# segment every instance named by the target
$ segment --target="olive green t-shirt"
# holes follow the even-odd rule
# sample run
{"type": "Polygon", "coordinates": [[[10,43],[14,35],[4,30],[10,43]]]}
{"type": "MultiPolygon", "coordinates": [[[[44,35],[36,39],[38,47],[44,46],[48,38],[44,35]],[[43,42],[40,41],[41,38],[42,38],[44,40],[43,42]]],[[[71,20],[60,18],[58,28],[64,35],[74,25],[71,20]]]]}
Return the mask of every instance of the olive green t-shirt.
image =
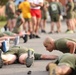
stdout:
{"type": "Polygon", "coordinates": [[[71,41],[76,42],[76,40],[68,38],[61,38],[55,41],[55,43],[56,49],[64,53],[66,53],[70,52],[70,50],[67,46],[67,44],[66,46],[67,41],[71,41]]]}
{"type": "Polygon", "coordinates": [[[53,15],[58,14],[62,14],[60,12],[61,10],[58,3],[56,2],[51,2],[49,5],[48,9],[49,13],[49,14],[53,15]]]}
{"type": "Polygon", "coordinates": [[[66,5],[67,8],[68,6],[67,12],[72,12],[74,9],[74,3],[72,2],[68,2],[66,5]]]}
{"type": "Polygon", "coordinates": [[[6,16],[7,14],[7,18],[12,18],[10,19],[15,18],[14,14],[16,10],[16,7],[14,2],[13,1],[9,1],[7,2],[5,8],[6,6],[5,11],[6,16]],[[14,13],[12,12],[9,6],[12,5],[12,10],[13,8],[14,13]]]}
{"type": "Polygon", "coordinates": [[[75,69],[76,67],[76,55],[68,53],[66,53],[61,56],[59,58],[56,62],[56,64],[60,65],[64,64],[67,65],[73,69],[75,69]]]}
{"type": "Polygon", "coordinates": [[[74,10],[76,14],[76,2],[74,2],[74,10]]]}

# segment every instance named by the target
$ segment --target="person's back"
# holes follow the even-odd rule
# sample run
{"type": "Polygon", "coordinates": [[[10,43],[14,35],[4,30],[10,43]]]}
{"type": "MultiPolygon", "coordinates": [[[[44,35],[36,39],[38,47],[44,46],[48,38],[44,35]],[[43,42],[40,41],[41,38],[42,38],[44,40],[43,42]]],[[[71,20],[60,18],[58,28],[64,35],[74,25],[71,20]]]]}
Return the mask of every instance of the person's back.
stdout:
{"type": "Polygon", "coordinates": [[[23,17],[26,18],[31,18],[30,8],[30,4],[27,0],[23,2],[19,5],[19,9],[23,10],[22,11],[23,17]]]}
{"type": "Polygon", "coordinates": [[[64,53],[69,53],[70,50],[67,46],[67,41],[71,41],[76,43],[76,40],[68,38],[61,38],[55,41],[55,43],[56,49],[64,53]]]}
{"type": "Polygon", "coordinates": [[[14,17],[15,9],[15,5],[13,1],[8,1],[6,4],[5,13],[8,19],[10,16],[10,18],[14,18],[15,16],[14,17]],[[10,5],[12,5],[12,9],[11,10],[10,5]],[[13,9],[14,13],[12,11],[13,9]]]}
{"type": "Polygon", "coordinates": [[[58,2],[51,2],[49,5],[49,9],[48,9],[51,15],[58,14],[59,14],[59,7],[57,3],[58,2]]]}
{"type": "Polygon", "coordinates": [[[72,12],[74,8],[74,2],[69,2],[66,4],[66,8],[67,6],[68,8],[67,12],[72,12]]]}

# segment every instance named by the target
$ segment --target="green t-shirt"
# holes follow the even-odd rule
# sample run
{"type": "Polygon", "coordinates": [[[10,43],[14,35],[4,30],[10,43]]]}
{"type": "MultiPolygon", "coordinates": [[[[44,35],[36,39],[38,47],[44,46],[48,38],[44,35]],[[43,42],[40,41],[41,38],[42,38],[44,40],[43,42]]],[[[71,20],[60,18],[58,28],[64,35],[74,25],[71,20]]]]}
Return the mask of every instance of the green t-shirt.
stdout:
{"type": "Polygon", "coordinates": [[[74,2],[74,10],[76,14],[76,2],[74,2]]]}
{"type": "Polygon", "coordinates": [[[74,9],[74,3],[72,2],[68,2],[66,5],[67,8],[68,6],[67,12],[72,12],[74,9]]]}
{"type": "Polygon", "coordinates": [[[50,15],[61,14],[61,10],[58,3],[56,2],[51,2],[49,5],[48,10],[50,15]]]}
{"type": "Polygon", "coordinates": [[[59,58],[56,62],[56,64],[60,65],[63,64],[67,65],[72,68],[75,69],[76,67],[76,56],[74,54],[66,53],[61,56],[59,58]]]}
{"type": "Polygon", "coordinates": [[[75,40],[68,38],[62,38],[55,41],[55,43],[56,49],[64,53],[66,53],[70,52],[70,50],[67,46],[66,43],[67,41],[71,41],[76,42],[76,40],[75,40]]]}
{"type": "Polygon", "coordinates": [[[14,14],[16,10],[16,7],[14,2],[12,1],[8,1],[5,6],[6,8],[5,9],[5,13],[7,16],[7,18],[14,18],[15,17],[14,14]],[[12,12],[9,6],[12,5],[12,10],[13,8],[14,13],[12,12]]]}

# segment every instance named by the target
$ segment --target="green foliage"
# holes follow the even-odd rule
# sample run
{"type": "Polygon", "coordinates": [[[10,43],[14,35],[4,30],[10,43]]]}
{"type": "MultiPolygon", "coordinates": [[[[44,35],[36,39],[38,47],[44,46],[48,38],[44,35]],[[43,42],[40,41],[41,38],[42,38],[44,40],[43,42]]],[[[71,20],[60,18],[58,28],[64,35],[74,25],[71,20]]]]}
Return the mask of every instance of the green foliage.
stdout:
{"type": "Polygon", "coordinates": [[[4,16],[0,16],[0,21],[6,21],[6,17],[4,16]]]}
{"type": "Polygon", "coordinates": [[[7,22],[8,21],[0,21],[0,28],[4,26],[7,22]]]}
{"type": "Polygon", "coordinates": [[[0,0],[0,4],[1,6],[7,4],[5,3],[9,0],[0,0]]]}

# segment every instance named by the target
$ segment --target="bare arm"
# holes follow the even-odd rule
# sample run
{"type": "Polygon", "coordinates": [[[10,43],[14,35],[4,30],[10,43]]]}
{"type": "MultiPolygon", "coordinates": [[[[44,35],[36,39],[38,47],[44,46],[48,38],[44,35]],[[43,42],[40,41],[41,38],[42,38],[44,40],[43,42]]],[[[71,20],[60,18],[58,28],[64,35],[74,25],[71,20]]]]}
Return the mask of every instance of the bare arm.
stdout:
{"type": "Polygon", "coordinates": [[[10,3],[9,7],[11,10],[14,15],[15,13],[15,11],[13,9],[11,4],[10,3]]]}
{"type": "Polygon", "coordinates": [[[75,42],[69,41],[67,42],[67,46],[70,50],[70,53],[74,53],[75,52],[76,44],[75,42]]]}
{"type": "Polygon", "coordinates": [[[58,58],[58,56],[56,55],[41,55],[41,59],[44,60],[54,60],[58,58]]]}
{"type": "Polygon", "coordinates": [[[31,7],[34,7],[43,6],[43,3],[36,4],[34,3],[30,3],[31,7]]]}

